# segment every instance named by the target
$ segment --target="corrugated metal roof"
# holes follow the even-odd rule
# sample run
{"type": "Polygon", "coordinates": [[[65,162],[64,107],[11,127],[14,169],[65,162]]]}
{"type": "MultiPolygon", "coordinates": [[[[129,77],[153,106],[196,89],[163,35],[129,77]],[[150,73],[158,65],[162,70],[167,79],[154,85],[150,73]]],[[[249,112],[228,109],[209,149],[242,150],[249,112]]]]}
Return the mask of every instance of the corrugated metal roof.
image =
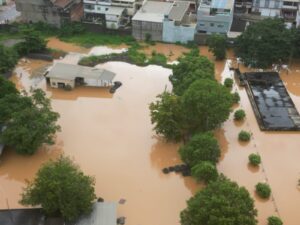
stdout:
{"type": "Polygon", "coordinates": [[[74,81],[76,77],[85,78],[97,79],[111,81],[114,79],[115,75],[113,72],[103,69],[88,67],[77,65],[68,64],[62,63],[56,63],[51,69],[47,76],[45,77],[54,78],[68,80],[74,81]]]}
{"type": "Polygon", "coordinates": [[[234,1],[235,0],[212,0],[211,8],[224,9],[231,9],[233,7],[234,1]]]}

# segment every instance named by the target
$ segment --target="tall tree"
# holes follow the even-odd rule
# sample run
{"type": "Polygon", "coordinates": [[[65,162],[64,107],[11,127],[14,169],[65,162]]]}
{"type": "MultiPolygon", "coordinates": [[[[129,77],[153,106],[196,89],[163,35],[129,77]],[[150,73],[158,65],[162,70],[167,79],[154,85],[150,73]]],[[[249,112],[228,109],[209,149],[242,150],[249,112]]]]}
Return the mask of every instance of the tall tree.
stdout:
{"type": "Polygon", "coordinates": [[[94,185],[95,183],[94,178],[84,175],[80,168],[67,157],[61,157],[54,161],[49,161],[40,168],[33,182],[29,183],[25,189],[24,193],[22,195],[21,204],[36,206],[41,205],[46,214],[50,216],[61,216],[68,221],[73,221],[83,214],[91,212],[92,208],[92,204],[96,197],[94,190],[94,185]]]}
{"type": "Polygon", "coordinates": [[[203,80],[198,80],[191,84],[187,91],[186,91],[182,97],[182,106],[185,125],[189,135],[199,132],[212,130],[216,128],[223,122],[228,119],[230,112],[230,108],[232,104],[232,97],[230,93],[227,88],[213,80],[201,79],[203,80]]]}
{"type": "Polygon", "coordinates": [[[15,45],[15,47],[20,55],[25,55],[29,53],[40,53],[45,51],[47,47],[47,41],[43,38],[36,32],[32,30],[28,30],[24,32],[24,41],[19,43],[15,45]]]}
{"type": "Polygon", "coordinates": [[[27,96],[10,94],[0,99],[0,122],[7,127],[0,135],[0,140],[7,145],[13,147],[18,153],[31,155],[43,144],[53,144],[56,131],[60,130],[60,126],[56,124],[59,117],[58,113],[52,111],[50,101],[41,89],[35,89],[31,96],[27,96]]]}
{"type": "Polygon", "coordinates": [[[256,67],[266,68],[274,63],[280,63],[288,60],[291,54],[292,46],[292,34],[291,30],[287,29],[285,25],[283,20],[278,18],[268,18],[256,23],[249,25],[245,31],[237,38],[235,50],[236,54],[243,60],[246,65],[250,65],[256,67]]]}
{"type": "Polygon", "coordinates": [[[221,175],[216,181],[209,183],[207,187],[197,193],[195,196],[188,200],[186,209],[181,212],[181,224],[184,225],[256,225],[257,223],[256,217],[257,213],[256,209],[254,207],[254,202],[249,193],[244,187],[240,187],[234,182],[233,182],[221,175]]]}
{"type": "Polygon", "coordinates": [[[170,77],[170,80],[173,86],[173,92],[178,95],[182,95],[195,80],[202,79],[209,79],[214,80],[214,64],[210,61],[209,61],[207,57],[201,56],[199,54],[199,50],[195,49],[183,57],[179,59],[179,63],[173,66],[173,73],[170,77]]]}
{"type": "Polygon", "coordinates": [[[152,123],[155,124],[154,130],[155,130],[157,134],[163,135],[167,140],[179,141],[183,135],[182,126],[181,122],[182,112],[180,102],[180,98],[174,94],[167,92],[165,92],[158,96],[159,100],[150,104],[151,120],[152,123]]]}
{"type": "Polygon", "coordinates": [[[6,73],[7,72],[13,69],[16,64],[18,60],[18,55],[16,51],[14,49],[5,47],[2,45],[0,45],[0,74],[6,73]]]}
{"type": "Polygon", "coordinates": [[[213,53],[217,60],[221,60],[225,59],[226,55],[226,36],[219,34],[212,34],[212,35],[208,37],[207,43],[210,51],[213,53]]]}

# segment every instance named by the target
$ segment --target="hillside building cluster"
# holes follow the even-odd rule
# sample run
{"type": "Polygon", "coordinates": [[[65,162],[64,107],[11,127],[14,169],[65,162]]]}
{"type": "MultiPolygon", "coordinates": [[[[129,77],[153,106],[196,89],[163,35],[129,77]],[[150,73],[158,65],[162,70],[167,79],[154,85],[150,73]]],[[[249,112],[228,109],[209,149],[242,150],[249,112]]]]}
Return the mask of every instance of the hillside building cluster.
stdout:
{"type": "Polygon", "coordinates": [[[174,43],[178,42],[185,43],[195,40],[199,37],[216,33],[231,35],[229,33],[242,32],[249,23],[269,17],[276,17],[283,18],[289,27],[300,25],[300,0],[200,0],[196,1],[182,0],[167,0],[163,1],[149,0],[16,0],[16,4],[17,10],[21,12],[22,19],[27,22],[36,22],[41,21],[60,27],[64,22],[75,21],[80,21],[87,23],[95,24],[110,29],[131,29],[133,37],[139,40],[150,39],[156,41],[161,41],[174,43]]]}

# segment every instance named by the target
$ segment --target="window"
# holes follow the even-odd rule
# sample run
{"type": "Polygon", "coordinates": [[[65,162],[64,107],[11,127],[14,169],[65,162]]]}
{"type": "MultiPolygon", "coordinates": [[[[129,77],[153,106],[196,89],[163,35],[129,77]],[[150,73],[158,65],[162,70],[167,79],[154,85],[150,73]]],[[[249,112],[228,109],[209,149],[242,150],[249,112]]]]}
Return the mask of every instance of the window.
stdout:
{"type": "Polygon", "coordinates": [[[218,28],[223,28],[225,26],[222,24],[217,25],[218,28]]]}
{"type": "Polygon", "coordinates": [[[55,86],[56,86],[56,82],[52,82],[52,85],[55,86]]]}
{"type": "Polygon", "coordinates": [[[213,27],[214,27],[214,23],[210,23],[210,26],[213,27]]]}

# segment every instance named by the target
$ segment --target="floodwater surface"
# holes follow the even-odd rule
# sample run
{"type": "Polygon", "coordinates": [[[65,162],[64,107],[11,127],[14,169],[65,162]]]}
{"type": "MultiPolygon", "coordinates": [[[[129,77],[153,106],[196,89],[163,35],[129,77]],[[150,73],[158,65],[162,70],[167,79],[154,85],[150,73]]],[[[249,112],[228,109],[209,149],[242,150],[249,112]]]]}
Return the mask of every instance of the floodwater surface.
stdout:
{"type": "MultiPolygon", "coordinates": [[[[162,168],[182,163],[177,152],[178,144],[167,143],[155,135],[151,124],[148,106],[155,98],[159,94],[165,90],[171,89],[168,79],[171,71],[158,66],[139,67],[121,62],[112,62],[97,66],[117,73],[115,80],[121,81],[123,84],[114,95],[109,94],[108,89],[81,87],[69,92],[53,89],[45,86],[45,79],[30,85],[31,78],[26,70],[21,66],[16,68],[16,75],[12,78],[23,88],[27,90],[31,87],[40,87],[46,90],[48,96],[52,98],[53,109],[62,115],[58,121],[63,131],[57,133],[56,145],[52,146],[41,148],[36,155],[29,157],[19,156],[7,148],[1,160],[0,169],[0,181],[2,193],[0,197],[0,208],[16,208],[23,207],[17,203],[26,179],[31,180],[42,163],[63,153],[69,156],[77,162],[85,173],[96,178],[96,195],[108,201],[116,201],[125,200],[124,204],[118,204],[118,216],[123,216],[127,218],[126,224],[133,225],[172,225],[179,224],[179,214],[186,206],[186,202],[200,187],[190,178],[186,178],[174,173],[167,175],[162,173],[162,168]]],[[[64,61],[75,62],[77,54],[70,54],[64,61]],[[72,56],[76,57],[73,61],[72,56]]],[[[35,62],[30,61],[24,67],[28,67],[35,62]]]]}
{"type": "MultiPolygon", "coordinates": [[[[19,87],[28,90],[32,87],[42,87],[52,99],[52,106],[61,116],[59,120],[62,130],[57,135],[56,144],[52,146],[43,146],[34,156],[26,157],[17,155],[7,148],[1,158],[0,171],[0,208],[7,208],[23,207],[17,203],[26,179],[31,180],[42,163],[63,153],[73,158],[81,167],[84,172],[95,177],[96,181],[96,194],[108,201],[117,201],[122,200],[118,207],[118,216],[126,216],[128,225],[174,225],[179,224],[179,212],[186,207],[186,202],[201,186],[196,184],[191,178],[184,178],[174,173],[166,175],[161,172],[162,168],[181,163],[178,153],[179,144],[166,143],[153,133],[148,107],[155,97],[165,89],[170,90],[171,86],[168,80],[171,70],[156,66],[140,67],[120,62],[110,62],[96,67],[109,69],[117,74],[116,79],[124,84],[112,96],[107,89],[81,87],[69,92],[46,87],[45,80],[29,74],[35,72],[37,62],[31,61],[17,66],[13,80],[19,87]]],[[[272,215],[280,216],[286,225],[300,225],[300,219],[299,209],[300,203],[300,190],[297,185],[300,178],[300,137],[300,132],[264,132],[260,131],[245,89],[234,85],[233,90],[239,92],[241,99],[241,103],[233,107],[233,111],[240,108],[246,111],[246,119],[242,122],[233,121],[233,112],[220,129],[215,132],[222,150],[222,155],[218,167],[219,171],[238,183],[247,188],[254,199],[258,212],[259,225],[265,225],[267,218],[272,215]],[[272,197],[268,200],[261,200],[255,193],[255,185],[259,182],[268,182],[272,189],[272,197]],[[252,153],[259,153],[262,158],[262,163],[257,169],[248,164],[248,155],[252,153]],[[246,144],[240,143],[237,138],[238,134],[242,129],[252,133],[252,140],[246,144]]],[[[299,112],[300,109],[300,63],[294,62],[289,73],[282,72],[281,76],[299,112]]],[[[216,79],[222,83],[226,77],[232,77],[228,61],[217,61],[216,66],[216,79]]],[[[189,49],[183,50],[183,46],[158,44],[150,47],[149,54],[152,50],[172,52],[178,57],[189,49]]],[[[78,52],[67,55],[62,61],[68,63],[77,63],[81,56],[78,52]]],[[[200,47],[201,54],[206,56],[213,61],[213,57],[206,47],[200,47]]],[[[232,58],[232,52],[228,52],[228,58],[232,58]]],[[[249,70],[240,65],[242,71],[249,70]]],[[[48,67],[47,63],[41,65],[41,67],[48,67]]]]}

